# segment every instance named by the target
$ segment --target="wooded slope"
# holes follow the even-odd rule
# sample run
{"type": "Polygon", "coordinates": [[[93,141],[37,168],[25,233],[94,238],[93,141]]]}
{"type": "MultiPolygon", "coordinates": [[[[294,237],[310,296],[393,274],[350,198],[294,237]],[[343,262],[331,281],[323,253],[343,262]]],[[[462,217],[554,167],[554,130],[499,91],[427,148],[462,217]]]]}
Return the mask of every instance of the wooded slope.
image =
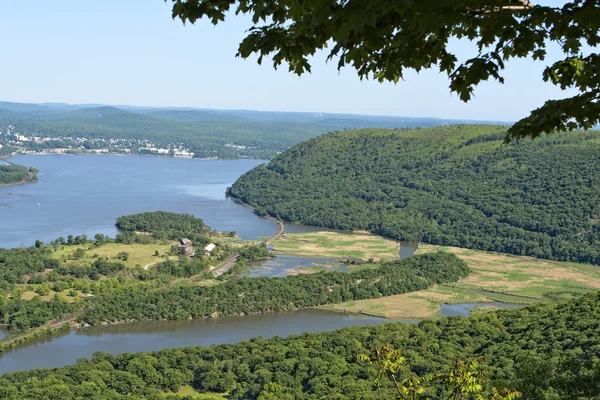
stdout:
{"type": "Polygon", "coordinates": [[[296,145],[270,162],[256,168],[239,178],[229,191],[230,195],[256,207],[258,213],[266,213],[290,221],[331,228],[365,230],[400,240],[465,247],[552,259],[586,262],[600,264],[600,174],[596,173],[600,160],[600,132],[592,132],[550,136],[509,145],[503,144],[506,127],[489,125],[455,125],[433,128],[401,130],[368,129],[331,133],[296,145]]]}

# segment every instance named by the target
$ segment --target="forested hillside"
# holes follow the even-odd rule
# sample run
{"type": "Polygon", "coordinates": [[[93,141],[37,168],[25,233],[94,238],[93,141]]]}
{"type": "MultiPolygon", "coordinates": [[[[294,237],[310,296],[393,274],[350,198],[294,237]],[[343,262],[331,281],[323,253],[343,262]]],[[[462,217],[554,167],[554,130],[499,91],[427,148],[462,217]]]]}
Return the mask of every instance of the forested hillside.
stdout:
{"type": "MultiPolygon", "coordinates": [[[[468,318],[453,318],[413,325],[393,323],[367,327],[351,327],[333,332],[309,333],[288,338],[254,339],[231,345],[169,349],[151,353],[123,354],[116,356],[96,352],[90,361],[81,361],[73,366],[55,369],[33,370],[4,375],[0,379],[0,398],[15,400],[33,399],[38,400],[93,398],[128,399],[161,399],[165,392],[177,392],[182,385],[192,385],[198,390],[218,393],[230,391],[228,399],[394,399],[398,395],[391,381],[384,381],[381,388],[374,383],[377,372],[375,366],[357,360],[357,356],[386,343],[403,350],[405,368],[399,372],[399,380],[432,372],[447,372],[453,367],[456,357],[466,360],[482,357],[482,369],[488,373],[486,387],[515,388],[522,392],[524,400],[597,399],[600,392],[600,294],[594,293],[566,303],[537,305],[524,309],[482,314],[468,318]]],[[[414,399],[436,399],[451,398],[432,382],[421,382],[426,391],[423,397],[415,395],[414,399]]]]}
{"type": "MultiPolygon", "coordinates": [[[[20,134],[31,136],[57,138],[56,140],[41,144],[25,143],[29,148],[38,149],[60,147],[65,138],[85,138],[91,140],[128,140],[131,148],[138,149],[143,141],[151,141],[155,147],[163,147],[173,144],[182,145],[202,157],[234,158],[238,156],[270,157],[278,151],[282,151],[299,142],[326,132],[327,128],[308,124],[243,122],[207,120],[203,121],[184,121],[158,118],[134,113],[112,107],[83,108],[69,113],[51,114],[43,118],[34,118],[29,115],[20,119],[14,115],[10,118],[5,118],[6,122],[13,124],[20,134]],[[224,144],[233,144],[247,147],[243,152],[236,152],[224,144]]],[[[95,147],[88,142],[88,147],[95,147]]]]}
{"type": "Polygon", "coordinates": [[[514,144],[503,144],[506,127],[486,125],[455,125],[435,128],[400,130],[369,129],[331,133],[297,145],[265,165],[257,167],[238,179],[229,191],[230,195],[255,207],[258,213],[266,213],[290,221],[325,227],[369,231],[399,240],[465,247],[552,259],[600,263],[600,174],[595,173],[600,162],[600,132],[593,132],[547,136],[533,141],[527,140],[514,144]]]}

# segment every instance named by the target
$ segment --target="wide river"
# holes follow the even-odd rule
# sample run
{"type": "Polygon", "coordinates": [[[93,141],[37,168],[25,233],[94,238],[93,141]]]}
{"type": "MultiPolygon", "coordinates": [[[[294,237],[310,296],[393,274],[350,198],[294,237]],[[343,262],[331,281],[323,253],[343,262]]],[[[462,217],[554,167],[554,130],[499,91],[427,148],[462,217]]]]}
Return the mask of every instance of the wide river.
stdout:
{"type": "MultiPolygon", "coordinates": [[[[36,167],[41,170],[38,183],[0,187],[0,247],[7,248],[32,245],[36,239],[47,242],[61,236],[102,233],[113,237],[117,233],[114,223],[118,216],[141,212],[160,210],[194,214],[218,231],[235,231],[243,239],[254,239],[259,236],[269,236],[277,230],[274,222],[257,216],[248,208],[237,204],[225,198],[225,191],[241,174],[266,161],[258,160],[194,160],[154,157],[108,156],[27,155],[15,157],[10,160],[17,164],[36,167]]],[[[254,337],[286,336],[307,331],[328,331],[351,325],[369,325],[383,322],[380,318],[354,317],[322,310],[303,310],[294,312],[194,321],[148,322],[110,326],[101,326],[81,329],[56,337],[40,340],[0,355],[0,374],[24,369],[62,366],[74,363],[79,358],[89,357],[95,351],[101,350],[115,354],[134,351],[151,351],[165,348],[235,342],[254,337]]],[[[268,260],[258,266],[253,276],[269,276],[284,275],[287,269],[335,260],[290,257],[284,257],[278,260],[268,260]]],[[[318,229],[299,225],[286,225],[286,232],[304,232],[318,229]]],[[[412,255],[413,249],[406,247],[402,258],[412,255]]]]}
{"type": "Polygon", "coordinates": [[[85,234],[92,237],[98,232],[112,237],[116,234],[115,219],[122,215],[158,210],[189,213],[204,219],[207,224],[219,231],[235,231],[244,239],[251,239],[276,232],[275,222],[257,216],[249,209],[225,198],[225,189],[245,172],[264,162],[260,160],[191,160],[164,157],[33,155],[15,157],[10,160],[17,164],[36,167],[41,170],[38,183],[34,184],[0,187],[0,246],[6,248],[32,245],[35,240],[49,241],[61,236],[85,234]]]}

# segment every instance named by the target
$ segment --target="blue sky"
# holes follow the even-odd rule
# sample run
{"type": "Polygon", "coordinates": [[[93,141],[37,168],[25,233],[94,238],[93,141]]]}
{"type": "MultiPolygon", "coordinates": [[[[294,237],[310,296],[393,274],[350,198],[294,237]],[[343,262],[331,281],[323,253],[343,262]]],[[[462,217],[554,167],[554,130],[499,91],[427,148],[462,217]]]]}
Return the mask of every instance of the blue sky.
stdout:
{"type": "MultiPolygon", "coordinates": [[[[171,19],[170,5],[161,0],[101,0],[92,1],[70,0],[30,0],[26,1],[2,1],[0,8],[0,34],[3,44],[3,56],[0,62],[0,101],[123,104],[146,106],[179,106],[226,109],[327,112],[512,121],[523,117],[547,99],[564,97],[568,94],[540,80],[545,64],[526,59],[511,62],[504,74],[506,84],[485,83],[476,88],[475,99],[466,105],[449,93],[447,77],[434,71],[407,74],[404,81],[397,84],[360,81],[351,68],[338,72],[334,63],[326,64],[324,54],[317,55],[313,63],[313,73],[299,78],[289,73],[285,67],[275,72],[268,63],[258,66],[254,61],[235,58],[237,46],[249,24],[248,17],[235,17],[216,27],[205,21],[185,26],[171,19]]],[[[464,56],[472,54],[470,45],[458,42],[455,47],[458,54],[464,56]]]]}

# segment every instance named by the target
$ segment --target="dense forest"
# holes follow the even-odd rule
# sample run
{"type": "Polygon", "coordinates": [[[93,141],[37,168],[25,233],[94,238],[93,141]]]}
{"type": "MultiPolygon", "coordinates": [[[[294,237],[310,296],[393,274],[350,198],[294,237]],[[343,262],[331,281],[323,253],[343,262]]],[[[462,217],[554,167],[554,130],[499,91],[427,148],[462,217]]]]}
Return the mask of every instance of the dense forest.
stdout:
{"type": "MultiPolygon", "coordinates": [[[[391,323],[367,327],[351,327],[333,332],[307,333],[286,338],[254,339],[230,345],[168,349],[151,353],[123,354],[115,356],[98,352],[89,360],[82,360],[72,366],[55,369],[42,369],[6,374],[0,378],[0,398],[15,400],[29,399],[42,400],[90,398],[115,399],[160,399],[167,392],[177,391],[182,385],[191,385],[199,390],[218,393],[229,391],[229,399],[395,399],[397,395],[392,381],[384,381],[381,387],[374,383],[377,373],[376,366],[357,360],[357,356],[386,343],[403,350],[404,369],[398,373],[400,379],[451,370],[457,357],[468,361],[481,356],[482,371],[487,374],[486,387],[514,388],[522,392],[524,400],[597,399],[600,395],[600,294],[594,293],[566,303],[540,304],[523,309],[485,313],[466,318],[453,318],[424,322],[418,325],[391,323]]],[[[441,387],[431,382],[423,382],[424,394],[413,398],[441,399],[449,397],[441,387]]]]}
{"type": "Polygon", "coordinates": [[[330,133],[295,146],[266,164],[259,166],[240,177],[228,191],[229,195],[255,207],[259,214],[268,214],[289,221],[339,229],[366,230],[399,240],[465,247],[552,259],[600,264],[600,174],[594,173],[600,161],[600,132],[591,132],[549,136],[516,144],[503,144],[506,127],[485,125],[457,125],[426,129],[386,130],[371,129],[330,133]]]}
{"type": "Polygon", "coordinates": [[[451,253],[434,253],[416,256],[411,259],[384,264],[376,268],[347,273],[339,272],[321,272],[317,274],[290,276],[283,278],[247,278],[233,279],[219,285],[206,287],[193,285],[156,288],[141,286],[136,290],[130,287],[121,292],[98,298],[90,309],[83,314],[82,319],[85,323],[96,324],[104,321],[182,319],[283,311],[353,300],[375,298],[425,289],[436,283],[454,282],[467,276],[470,270],[465,262],[451,253]]]}
{"type": "Polygon", "coordinates": [[[163,236],[169,239],[181,239],[183,235],[190,233],[205,234],[210,233],[210,228],[205,224],[203,220],[188,214],[180,214],[168,212],[156,211],[158,212],[148,212],[119,217],[116,221],[116,225],[120,230],[132,232],[138,231],[139,232],[150,233],[154,236],[158,235],[163,236]]]}
{"type": "Polygon", "coordinates": [[[0,165],[0,185],[12,184],[26,182],[37,182],[37,170],[32,167],[28,169],[24,166],[16,165],[0,165]]]}

